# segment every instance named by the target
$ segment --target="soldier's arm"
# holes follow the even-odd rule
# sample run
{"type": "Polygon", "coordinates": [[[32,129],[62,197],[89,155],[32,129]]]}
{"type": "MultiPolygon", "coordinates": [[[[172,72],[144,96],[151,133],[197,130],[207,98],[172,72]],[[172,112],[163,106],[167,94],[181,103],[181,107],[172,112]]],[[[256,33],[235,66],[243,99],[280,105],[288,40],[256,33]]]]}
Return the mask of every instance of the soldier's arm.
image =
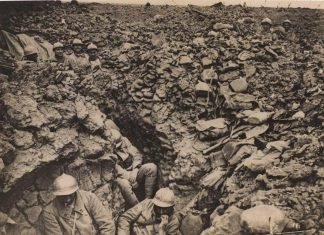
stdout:
{"type": "Polygon", "coordinates": [[[123,140],[127,147],[128,152],[133,158],[132,169],[139,168],[142,164],[143,160],[143,156],[136,147],[134,147],[130,141],[127,138],[123,137],[123,140]]]}
{"type": "Polygon", "coordinates": [[[180,222],[178,218],[176,217],[178,216],[173,215],[171,220],[167,225],[166,230],[166,234],[169,235],[177,235],[181,234],[179,228],[180,230],[180,222]]]}
{"type": "Polygon", "coordinates": [[[131,208],[122,214],[119,218],[118,222],[118,226],[117,235],[129,235],[130,233],[131,227],[136,221],[140,215],[143,209],[143,202],[146,202],[144,201],[140,203],[131,208]]]}
{"type": "Polygon", "coordinates": [[[96,195],[92,193],[89,193],[89,195],[90,213],[92,213],[92,217],[95,221],[96,225],[97,225],[101,235],[110,235],[115,234],[115,225],[112,216],[112,214],[111,210],[107,210],[103,205],[96,195]]]}
{"type": "Polygon", "coordinates": [[[44,233],[46,235],[63,235],[63,234],[60,227],[59,222],[58,222],[56,217],[53,213],[52,211],[44,209],[46,210],[43,211],[43,215],[44,233]]]}

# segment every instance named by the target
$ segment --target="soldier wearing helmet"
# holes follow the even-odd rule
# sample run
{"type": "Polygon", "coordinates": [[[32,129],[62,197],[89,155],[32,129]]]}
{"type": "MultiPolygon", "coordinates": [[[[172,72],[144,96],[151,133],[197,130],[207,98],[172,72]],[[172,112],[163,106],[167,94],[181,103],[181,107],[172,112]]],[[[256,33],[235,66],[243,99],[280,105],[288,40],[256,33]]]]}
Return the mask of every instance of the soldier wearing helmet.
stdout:
{"type": "Polygon", "coordinates": [[[72,175],[63,174],[56,178],[53,184],[53,193],[55,198],[51,204],[45,208],[43,212],[44,234],[49,235],[59,234],[62,235],[72,235],[94,234],[99,233],[103,235],[108,235],[115,234],[115,226],[113,221],[111,212],[105,208],[95,194],[85,191],[79,189],[77,181],[72,175]]]}
{"type": "Polygon", "coordinates": [[[271,32],[272,23],[271,19],[267,18],[264,18],[261,22],[261,27],[262,25],[263,32],[267,33],[271,32]]]}
{"type": "Polygon", "coordinates": [[[38,54],[37,49],[33,46],[29,45],[24,48],[24,55],[23,59],[27,61],[38,62],[38,54]]]}
{"type": "Polygon", "coordinates": [[[79,39],[74,39],[72,43],[73,53],[67,57],[67,65],[76,72],[85,71],[87,71],[89,68],[90,70],[90,65],[89,58],[87,54],[83,53],[83,42],[79,39]]]}
{"type": "Polygon", "coordinates": [[[282,25],[286,32],[287,32],[291,29],[292,23],[289,19],[287,19],[283,21],[282,25]]]}
{"type": "Polygon", "coordinates": [[[141,202],[132,208],[123,213],[120,217],[118,223],[118,230],[117,235],[141,234],[154,235],[162,234],[171,235],[176,235],[180,233],[179,231],[180,223],[177,217],[174,212],[175,198],[173,191],[168,188],[160,188],[156,193],[153,199],[148,199],[141,202]]]}
{"type": "Polygon", "coordinates": [[[156,187],[157,175],[157,167],[154,163],[150,163],[142,164],[143,158],[142,154],[131,143],[126,137],[121,136],[120,132],[115,129],[110,129],[111,136],[115,144],[114,152],[117,156],[117,163],[115,168],[117,175],[116,181],[125,200],[128,208],[129,208],[137,204],[140,200],[141,192],[145,192],[144,193],[143,197],[148,198],[152,198],[156,187]]]}
{"type": "Polygon", "coordinates": [[[64,54],[64,49],[63,51],[64,47],[63,44],[59,42],[55,42],[53,46],[54,56],[51,61],[54,62],[60,63],[64,63],[66,58],[66,56],[64,54]]]}
{"type": "Polygon", "coordinates": [[[99,69],[101,69],[101,63],[100,59],[98,55],[98,49],[96,45],[92,43],[90,43],[87,47],[87,54],[88,52],[89,59],[91,66],[92,71],[99,69]]]}

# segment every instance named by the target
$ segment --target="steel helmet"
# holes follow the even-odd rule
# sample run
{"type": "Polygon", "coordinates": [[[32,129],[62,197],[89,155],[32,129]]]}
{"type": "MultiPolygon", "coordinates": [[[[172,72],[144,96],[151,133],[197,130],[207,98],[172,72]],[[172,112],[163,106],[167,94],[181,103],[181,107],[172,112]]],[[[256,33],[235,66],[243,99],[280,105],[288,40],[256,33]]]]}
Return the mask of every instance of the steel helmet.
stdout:
{"type": "Polygon", "coordinates": [[[283,21],[283,24],[288,24],[292,25],[292,22],[288,19],[287,19],[283,21]]]}
{"type": "Polygon", "coordinates": [[[53,194],[56,196],[69,195],[75,192],[79,189],[78,184],[76,180],[73,176],[66,174],[63,173],[63,174],[58,177],[54,180],[53,187],[53,194]]]}
{"type": "Polygon", "coordinates": [[[83,45],[83,42],[79,39],[74,39],[72,43],[74,45],[83,45]]]}
{"type": "Polygon", "coordinates": [[[36,48],[30,45],[29,45],[25,47],[24,50],[24,55],[26,56],[34,54],[37,54],[37,52],[36,48]]]}
{"type": "Polygon", "coordinates": [[[63,48],[63,44],[59,42],[56,42],[55,44],[54,42],[53,49],[59,48],[63,48]]]}
{"type": "Polygon", "coordinates": [[[98,49],[96,45],[92,43],[90,43],[87,48],[87,50],[97,50],[98,49]]]}
{"type": "Polygon", "coordinates": [[[173,191],[168,188],[160,188],[156,193],[153,199],[152,200],[153,204],[159,207],[171,207],[175,205],[175,196],[173,192],[173,191]]]}
{"type": "Polygon", "coordinates": [[[267,18],[264,18],[261,23],[262,24],[268,24],[272,25],[272,23],[271,19],[267,18]]]}

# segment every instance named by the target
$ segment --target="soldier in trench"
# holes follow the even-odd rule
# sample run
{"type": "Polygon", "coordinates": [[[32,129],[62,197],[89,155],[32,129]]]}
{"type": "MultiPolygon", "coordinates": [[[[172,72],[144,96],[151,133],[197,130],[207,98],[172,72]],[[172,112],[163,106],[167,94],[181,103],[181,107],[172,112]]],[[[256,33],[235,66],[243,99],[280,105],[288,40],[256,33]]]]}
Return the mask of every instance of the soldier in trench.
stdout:
{"type": "Polygon", "coordinates": [[[55,44],[54,42],[53,49],[54,55],[52,59],[51,57],[51,62],[64,64],[66,61],[66,55],[64,53],[64,47],[62,43],[58,42],[56,42],[55,44]]]}
{"type": "Polygon", "coordinates": [[[134,206],[140,202],[137,195],[144,187],[144,193],[145,198],[152,198],[156,187],[157,175],[157,166],[153,163],[147,163],[142,165],[143,157],[141,153],[132,145],[128,139],[122,136],[119,131],[115,129],[110,129],[111,136],[115,144],[115,148],[114,152],[117,156],[117,161],[115,169],[116,169],[117,177],[116,181],[120,189],[124,199],[126,203],[126,207],[129,208],[134,206]]]}
{"type": "Polygon", "coordinates": [[[117,235],[179,235],[180,233],[179,229],[180,225],[179,220],[174,211],[175,197],[173,191],[168,188],[160,188],[156,193],[153,199],[147,199],[141,202],[128,210],[119,217],[117,235]]]}
{"type": "Polygon", "coordinates": [[[79,190],[78,184],[76,180],[72,175],[63,174],[56,178],[53,184],[53,194],[56,196],[52,203],[45,208],[43,212],[43,234],[48,235],[79,235],[92,234],[111,235],[115,234],[115,225],[112,216],[112,212],[106,209],[96,195],[90,192],[79,190]]]}
{"type": "Polygon", "coordinates": [[[101,69],[101,63],[100,59],[98,55],[98,48],[95,44],[91,43],[87,46],[87,52],[89,57],[89,61],[91,66],[91,70],[94,71],[101,69]]]}
{"type": "Polygon", "coordinates": [[[72,45],[73,53],[67,56],[66,64],[70,67],[69,68],[73,70],[77,73],[85,71],[86,73],[90,68],[91,66],[89,60],[89,56],[83,52],[83,46],[84,46],[83,42],[79,39],[74,39],[72,43],[72,45]]]}

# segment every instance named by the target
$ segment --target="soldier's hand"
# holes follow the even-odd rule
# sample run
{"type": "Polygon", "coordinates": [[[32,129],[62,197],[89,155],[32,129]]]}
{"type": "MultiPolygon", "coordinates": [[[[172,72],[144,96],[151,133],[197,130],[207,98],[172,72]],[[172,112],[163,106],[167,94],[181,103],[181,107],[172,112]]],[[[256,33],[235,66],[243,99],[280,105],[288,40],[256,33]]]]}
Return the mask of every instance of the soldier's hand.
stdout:
{"type": "Polygon", "coordinates": [[[136,167],[135,169],[133,169],[130,175],[130,176],[129,180],[131,184],[135,184],[136,182],[136,181],[138,170],[136,167]]]}
{"type": "Polygon", "coordinates": [[[161,223],[159,225],[159,229],[165,230],[166,229],[166,225],[167,225],[169,221],[167,220],[169,220],[169,216],[167,215],[162,215],[161,218],[161,223]]]}

